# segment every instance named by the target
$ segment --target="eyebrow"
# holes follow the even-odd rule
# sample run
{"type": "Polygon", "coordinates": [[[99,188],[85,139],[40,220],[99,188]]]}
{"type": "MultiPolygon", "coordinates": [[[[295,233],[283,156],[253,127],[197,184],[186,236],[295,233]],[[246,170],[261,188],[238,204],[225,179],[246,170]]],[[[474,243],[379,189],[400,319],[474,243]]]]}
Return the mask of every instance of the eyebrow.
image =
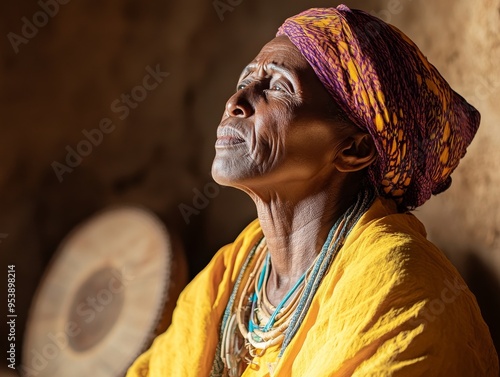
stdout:
{"type": "MultiPolygon", "coordinates": [[[[270,63],[265,65],[266,70],[272,70],[282,74],[290,80],[292,80],[297,76],[294,74],[289,70],[283,66],[279,65],[275,63],[270,63]]],[[[240,75],[240,79],[247,76],[249,73],[259,66],[255,63],[250,63],[250,64],[246,66],[240,75]]]]}

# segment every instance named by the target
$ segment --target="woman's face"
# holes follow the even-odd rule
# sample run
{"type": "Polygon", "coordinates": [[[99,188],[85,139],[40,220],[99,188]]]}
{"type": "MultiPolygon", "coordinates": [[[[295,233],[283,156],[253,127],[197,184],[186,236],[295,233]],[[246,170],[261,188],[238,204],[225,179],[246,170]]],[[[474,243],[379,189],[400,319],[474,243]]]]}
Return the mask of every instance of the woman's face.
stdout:
{"type": "Polygon", "coordinates": [[[227,101],[225,111],[217,131],[216,154],[212,167],[212,175],[219,184],[252,190],[301,182],[307,183],[322,177],[328,180],[334,168],[333,162],[345,138],[345,132],[336,120],[332,119],[332,109],[333,101],[318,79],[310,66],[286,36],[280,36],[267,43],[254,60],[243,71],[238,82],[235,94],[227,101]]]}

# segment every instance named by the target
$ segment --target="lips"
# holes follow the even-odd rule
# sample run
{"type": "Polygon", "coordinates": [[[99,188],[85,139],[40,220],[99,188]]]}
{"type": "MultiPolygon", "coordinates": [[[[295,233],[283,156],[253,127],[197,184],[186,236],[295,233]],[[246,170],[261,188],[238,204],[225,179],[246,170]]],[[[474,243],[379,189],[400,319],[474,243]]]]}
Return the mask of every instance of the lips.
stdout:
{"type": "Polygon", "coordinates": [[[245,143],[245,140],[242,134],[237,130],[231,126],[219,126],[217,133],[217,139],[215,145],[217,147],[223,147],[232,146],[240,144],[245,143]]]}
{"type": "Polygon", "coordinates": [[[215,145],[216,147],[231,146],[244,143],[244,140],[238,138],[230,137],[221,137],[217,139],[215,145]]]}

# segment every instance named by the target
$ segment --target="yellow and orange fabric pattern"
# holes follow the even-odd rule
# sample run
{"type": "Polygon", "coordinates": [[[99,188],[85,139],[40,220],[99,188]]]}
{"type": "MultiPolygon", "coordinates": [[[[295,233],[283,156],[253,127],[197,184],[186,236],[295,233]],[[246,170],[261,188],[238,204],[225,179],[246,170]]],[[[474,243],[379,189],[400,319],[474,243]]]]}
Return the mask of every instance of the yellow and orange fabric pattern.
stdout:
{"type": "MultiPolygon", "coordinates": [[[[393,200],[378,198],[354,227],[320,285],[307,314],[298,331],[282,356],[278,358],[279,346],[267,349],[243,373],[243,377],[280,376],[286,377],[395,376],[441,376],[498,377],[498,358],[487,327],[482,318],[476,301],[457,271],[440,251],[426,239],[424,227],[412,214],[399,212],[393,200]]],[[[249,225],[234,242],[222,248],[208,265],[187,287],[179,298],[170,328],[156,339],[150,349],[137,359],[128,372],[127,377],[164,377],[168,376],[201,377],[210,375],[217,345],[219,341],[220,322],[231,292],[246,256],[263,235],[258,220],[249,225]]]]}

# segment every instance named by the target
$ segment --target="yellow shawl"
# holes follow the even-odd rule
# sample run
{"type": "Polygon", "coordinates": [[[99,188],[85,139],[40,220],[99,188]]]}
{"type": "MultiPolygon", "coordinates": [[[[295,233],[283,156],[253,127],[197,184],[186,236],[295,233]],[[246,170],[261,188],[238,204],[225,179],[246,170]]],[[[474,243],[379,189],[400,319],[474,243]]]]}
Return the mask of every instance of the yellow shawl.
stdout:
{"type": "MultiPolygon", "coordinates": [[[[243,377],[272,376],[320,377],[359,376],[465,376],[498,377],[498,358],[487,327],[482,318],[476,301],[457,271],[440,251],[427,240],[423,225],[412,214],[398,214],[392,200],[378,199],[354,227],[320,286],[302,325],[281,358],[277,358],[279,348],[268,349],[260,358],[253,359],[259,365],[247,367],[243,377]]],[[[220,321],[241,266],[247,254],[262,235],[258,221],[253,221],[238,237],[235,242],[222,248],[203,271],[188,285],[179,298],[171,326],[165,333],[157,337],[150,349],[138,358],[129,370],[126,377],[196,377],[209,376],[219,335],[220,321]]]]}

